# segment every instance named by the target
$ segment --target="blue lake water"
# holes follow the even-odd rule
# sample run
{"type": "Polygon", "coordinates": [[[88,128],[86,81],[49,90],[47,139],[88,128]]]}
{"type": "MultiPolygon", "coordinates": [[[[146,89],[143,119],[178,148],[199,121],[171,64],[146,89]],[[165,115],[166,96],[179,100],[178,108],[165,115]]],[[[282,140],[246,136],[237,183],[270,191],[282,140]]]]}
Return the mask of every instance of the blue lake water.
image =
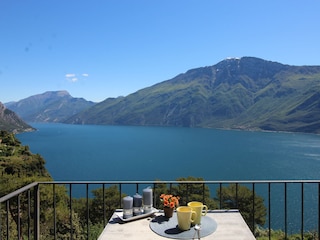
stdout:
{"type": "MultiPolygon", "coordinates": [[[[46,159],[46,167],[55,180],[175,180],[180,177],[186,177],[190,176],[201,177],[207,180],[274,180],[305,179],[319,179],[320,161],[320,136],[311,134],[241,131],[189,128],[114,126],[76,125],[54,124],[32,124],[38,131],[16,135],[24,145],[29,145],[32,152],[41,154],[46,159]],[[173,166],[164,172],[163,165],[173,166]]],[[[315,216],[307,214],[305,225],[311,224],[315,216]]],[[[305,199],[317,197],[317,193],[311,191],[305,199]]],[[[300,197],[294,188],[289,195],[300,197]]],[[[292,222],[293,227],[297,229],[296,223],[292,222]]],[[[290,208],[296,208],[297,203],[290,208]]],[[[279,202],[284,201],[280,197],[279,202]]]]}
{"type": "Polygon", "coordinates": [[[69,125],[58,124],[33,124],[39,131],[17,135],[24,145],[29,145],[33,153],[38,153],[45,158],[47,168],[55,180],[174,180],[179,177],[195,176],[202,177],[207,180],[297,179],[319,179],[320,161],[320,136],[308,134],[237,131],[218,130],[212,129],[183,128],[145,127],[117,126],[69,125]],[[167,171],[158,171],[164,165],[174,166],[167,171]]]}

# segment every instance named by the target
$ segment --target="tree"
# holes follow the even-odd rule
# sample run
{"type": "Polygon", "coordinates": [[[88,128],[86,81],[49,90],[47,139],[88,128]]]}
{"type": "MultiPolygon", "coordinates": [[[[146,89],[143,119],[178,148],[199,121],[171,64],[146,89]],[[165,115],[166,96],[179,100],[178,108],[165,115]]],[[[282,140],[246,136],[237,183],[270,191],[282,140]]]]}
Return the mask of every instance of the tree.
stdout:
{"type": "Polygon", "coordinates": [[[172,192],[173,190],[174,195],[180,196],[180,204],[183,205],[187,205],[188,202],[192,201],[196,201],[203,202],[203,204],[207,205],[208,209],[213,209],[217,208],[217,205],[215,201],[210,196],[210,191],[208,186],[204,184],[204,179],[202,178],[198,178],[190,176],[186,178],[178,178],[177,181],[196,181],[200,183],[180,183],[176,186],[174,186],[172,192]]]}
{"type": "MultiPolygon", "coordinates": [[[[156,187],[152,190],[154,190],[154,194],[156,201],[154,203],[154,207],[158,209],[163,209],[163,205],[161,201],[160,200],[160,195],[164,193],[171,193],[170,188],[171,187],[166,185],[168,184],[164,183],[158,183],[154,186],[156,187]]],[[[159,181],[161,180],[156,180],[159,181]]]]}
{"type": "Polygon", "coordinates": [[[217,189],[217,195],[218,199],[221,199],[221,207],[228,209],[238,209],[245,220],[251,229],[252,231],[254,228],[254,224],[264,225],[266,220],[266,209],[263,198],[254,194],[250,189],[245,186],[235,184],[231,184],[227,187],[222,187],[220,193],[220,189],[217,189]],[[253,206],[253,198],[254,200],[254,209],[253,206]],[[254,217],[254,222],[252,221],[254,217]]]}
{"type": "MultiPolygon", "coordinates": [[[[116,209],[120,208],[119,201],[120,197],[120,193],[116,185],[113,185],[108,188],[104,188],[104,195],[103,192],[103,188],[94,189],[92,192],[94,197],[89,199],[88,205],[89,209],[87,209],[87,200],[82,198],[78,199],[74,199],[74,209],[79,215],[82,220],[83,225],[89,224],[86,222],[88,210],[89,210],[89,217],[90,223],[94,225],[103,222],[105,216],[107,221],[111,217],[116,209]],[[105,215],[103,214],[105,209],[105,215]]],[[[121,198],[125,196],[122,194],[121,198]]]]}

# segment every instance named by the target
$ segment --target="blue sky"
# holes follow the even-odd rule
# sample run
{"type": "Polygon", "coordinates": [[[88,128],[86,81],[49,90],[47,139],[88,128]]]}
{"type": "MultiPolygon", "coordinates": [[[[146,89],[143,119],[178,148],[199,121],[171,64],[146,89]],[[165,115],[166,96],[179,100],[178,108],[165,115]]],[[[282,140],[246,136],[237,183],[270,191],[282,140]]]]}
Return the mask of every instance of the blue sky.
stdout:
{"type": "Polygon", "coordinates": [[[228,57],[252,56],[292,65],[320,65],[320,1],[316,0],[301,1],[296,0],[174,0],[24,0],[0,0],[0,102],[17,101],[27,97],[47,91],[66,90],[74,97],[82,97],[88,100],[99,102],[109,97],[125,96],[138,90],[172,78],[193,68],[213,65],[228,57]]]}

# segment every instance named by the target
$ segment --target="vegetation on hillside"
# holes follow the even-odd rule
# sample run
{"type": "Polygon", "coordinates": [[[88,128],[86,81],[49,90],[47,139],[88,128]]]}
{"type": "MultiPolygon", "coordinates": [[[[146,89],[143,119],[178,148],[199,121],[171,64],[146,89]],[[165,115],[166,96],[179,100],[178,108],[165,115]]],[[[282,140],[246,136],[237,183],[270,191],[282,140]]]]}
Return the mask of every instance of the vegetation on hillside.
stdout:
{"type": "MultiPolygon", "coordinates": [[[[22,146],[20,141],[11,133],[4,131],[0,131],[0,171],[1,175],[0,182],[0,197],[10,193],[30,183],[37,181],[52,181],[52,179],[45,167],[45,160],[38,154],[32,154],[30,151],[28,146],[22,146]]],[[[57,186],[55,199],[58,199],[56,206],[56,217],[59,224],[57,230],[59,239],[68,239],[68,232],[70,232],[68,206],[68,197],[66,189],[64,186],[57,186]]],[[[52,235],[52,227],[51,230],[48,224],[53,222],[53,198],[52,187],[45,185],[40,188],[41,201],[40,205],[42,206],[40,216],[41,225],[46,227],[41,227],[41,233],[42,239],[48,239],[47,237],[52,235]]],[[[13,198],[10,202],[9,207],[9,229],[11,238],[16,238],[18,222],[23,223],[27,223],[29,220],[32,221],[33,216],[31,215],[19,213],[17,198],[13,198]]],[[[19,196],[20,200],[21,211],[26,211],[28,208],[28,194],[23,194],[19,196]]],[[[74,224],[74,232],[80,234],[80,224],[76,224],[80,221],[77,213],[73,212],[74,224]]],[[[1,217],[2,228],[6,229],[7,220],[6,219],[5,208],[0,207],[1,217]]],[[[33,230],[31,225],[30,230],[27,224],[21,224],[20,231],[24,237],[33,230]]],[[[2,231],[0,239],[5,239],[4,235],[5,231],[2,231]]]]}
{"type": "Polygon", "coordinates": [[[140,90],[125,97],[110,98],[68,119],[65,123],[86,124],[165,126],[203,127],[222,128],[248,129],[320,133],[320,99],[319,95],[320,73],[320,66],[290,66],[251,57],[244,57],[240,59],[227,59],[213,66],[199,68],[190,70],[171,79],[140,90]]]}
{"type": "Polygon", "coordinates": [[[30,151],[28,146],[22,146],[20,141],[15,137],[13,133],[9,133],[5,131],[0,131],[0,171],[1,175],[0,182],[0,197],[9,193],[23,186],[33,182],[41,180],[46,181],[51,181],[52,179],[45,167],[45,160],[38,154],[32,154],[30,151]]]}

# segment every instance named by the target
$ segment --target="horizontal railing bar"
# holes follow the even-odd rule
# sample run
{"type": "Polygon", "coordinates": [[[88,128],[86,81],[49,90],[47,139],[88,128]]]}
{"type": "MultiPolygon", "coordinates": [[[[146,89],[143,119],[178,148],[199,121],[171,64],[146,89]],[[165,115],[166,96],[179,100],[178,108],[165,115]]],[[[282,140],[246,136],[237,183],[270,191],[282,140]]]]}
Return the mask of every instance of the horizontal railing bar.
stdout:
{"type": "Polygon", "coordinates": [[[235,183],[242,184],[248,184],[253,183],[257,184],[280,183],[320,183],[320,180],[222,180],[206,181],[208,180],[200,181],[166,181],[156,180],[158,181],[152,180],[145,180],[143,181],[54,181],[38,182],[34,182],[27,185],[19,189],[0,198],[0,203],[4,202],[19,194],[20,194],[33,187],[39,184],[182,184],[180,183],[190,184],[237,184],[235,183]]]}
{"type": "Polygon", "coordinates": [[[214,180],[206,181],[208,180],[198,181],[192,181],[186,180],[180,181],[174,180],[172,181],[152,180],[134,181],[136,180],[128,181],[92,181],[88,180],[90,181],[62,181],[36,182],[39,184],[93,184],[148,184],[152,183],[159,184],[178,184],[182,183],[195,184],[221,184],[219,183],[226,184],[238,183],[241,184],[249,184],[256,183],[254,184],[282,183],[320,183],[320,180],[214,180]]]}
{"type": "Polygon", "coordinates": [[[19,189],[4,196],[0,198],[0,203],[4,202],[28,190],[29,189],[34,187],[38,185],[40,183],[38,182],[34,182],[32,183],[31,183],[19,189]]]}

